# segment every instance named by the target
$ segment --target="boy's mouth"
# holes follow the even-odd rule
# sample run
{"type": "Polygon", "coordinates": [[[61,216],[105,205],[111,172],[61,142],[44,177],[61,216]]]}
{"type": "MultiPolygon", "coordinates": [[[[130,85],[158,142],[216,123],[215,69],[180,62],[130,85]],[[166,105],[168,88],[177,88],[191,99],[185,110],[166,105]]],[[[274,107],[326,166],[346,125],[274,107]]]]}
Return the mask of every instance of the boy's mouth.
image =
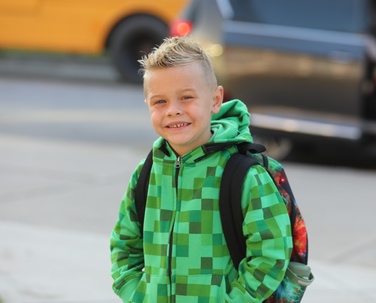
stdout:
{"type": "Polygon", "coordinates": [[[181,122],[179,123],[175,123],[167,125],[167,128],[180,128],[186,126],[187,126],[191,123],[181,122]]]}

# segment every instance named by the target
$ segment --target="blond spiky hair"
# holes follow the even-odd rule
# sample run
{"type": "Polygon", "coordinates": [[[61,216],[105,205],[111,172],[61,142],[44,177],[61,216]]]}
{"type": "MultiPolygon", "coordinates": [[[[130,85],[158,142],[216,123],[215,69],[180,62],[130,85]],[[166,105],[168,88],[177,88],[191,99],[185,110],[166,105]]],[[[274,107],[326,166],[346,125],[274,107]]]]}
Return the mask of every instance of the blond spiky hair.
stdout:
{"type": "Polygon", "coordinates": [[[142,57],[142,59],[138,61],[141,65],[140,72],[143,77],[147,71],[155,69],[179,67],[188,65],[194,63],[199,63],[202,67],[208,83],[208,85],[214,89],[217,87],[217,81],[209,55],[204,50],[200,45],[189,36],[185,36],[181,37],[173,37],[165,38],[163,42],[159,47],[155,47],[152,52],[147,55],[142,57]]]}

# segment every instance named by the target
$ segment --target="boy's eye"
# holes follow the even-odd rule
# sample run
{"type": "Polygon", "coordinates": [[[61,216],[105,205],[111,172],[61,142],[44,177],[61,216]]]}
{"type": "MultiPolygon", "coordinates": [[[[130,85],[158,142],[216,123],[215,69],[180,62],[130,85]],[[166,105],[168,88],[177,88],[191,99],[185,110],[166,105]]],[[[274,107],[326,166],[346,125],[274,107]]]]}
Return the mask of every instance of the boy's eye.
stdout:
{"type": "Polygon", "coordinates": [[[182,100],[188,100],[192,98],[191,96],[184,96],[183,95],[182,100]]]}
{"type": "Polygon", "coordinates": [[[161,104],[165,103],[165,100],[157,100],[153,103],[155,104],[158,105],[156,104],[161,104]]]}

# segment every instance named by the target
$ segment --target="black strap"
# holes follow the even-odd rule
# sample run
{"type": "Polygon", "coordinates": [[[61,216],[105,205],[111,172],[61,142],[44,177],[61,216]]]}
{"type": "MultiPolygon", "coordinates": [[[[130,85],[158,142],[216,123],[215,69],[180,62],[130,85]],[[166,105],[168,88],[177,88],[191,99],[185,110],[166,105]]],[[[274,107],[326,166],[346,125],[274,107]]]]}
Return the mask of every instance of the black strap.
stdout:
{"type": "Polygon", "coordinates": [[[252,157],[239,153],[234,153],[226,164],[222,177],[220,192],[220,211],[222,227],[229,251],[235,268],[238,268],[241,261],[246,255],[246,239],[243,234],[242,230],[242,226],[244,219],[241,203],[242,195],[242,188],[246,174],[252,165],[258,164],[256,157],[252,157]]]}
{"type": "Polygon", "coordinates": [[[143,227],[145,211],[147,197],[147,193],[149,185],[150,174],[152,165],[153,164],[152,157],[152,151],[150,151],[144,163],[139,176],[135,190],[135,198],[134,196],[136,209],[139,221],[141,225],[141,235],[143,231],[143,227]]]}
{"type": "Polygon", "coordinates": [[[249,152],[253,154],[256,154],[265,152],[266,150],[265,146],[261,144],[248,142],[238,143],[237,145],[239,153],[245,154],[249,152]]]}

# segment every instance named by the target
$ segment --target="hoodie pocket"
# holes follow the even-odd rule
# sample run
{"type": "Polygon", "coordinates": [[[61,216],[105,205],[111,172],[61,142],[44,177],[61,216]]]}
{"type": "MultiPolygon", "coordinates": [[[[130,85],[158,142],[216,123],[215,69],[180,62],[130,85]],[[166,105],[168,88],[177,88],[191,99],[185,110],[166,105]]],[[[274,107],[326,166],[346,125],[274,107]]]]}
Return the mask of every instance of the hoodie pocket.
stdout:
{"type": "Polygon", "coordinates": [[[176,277],[177,284],[176,285],[176,301],[180,303],[184,303],[197,302],[197,298],[201,298],[202,302],[215,303],[225,303],[225,297],[226,289],[225,280],[222,275],[194,275],[190,276],[180,276],[176,277]]]}
{"type": "Polygon", "coordinates": [[[170,286],[168,277],[164,277],[153,275],[149,275],[144,273],[128,303],[153,303],[158,302],[169,303],[170,292],[169,290],[170,286]]]}

